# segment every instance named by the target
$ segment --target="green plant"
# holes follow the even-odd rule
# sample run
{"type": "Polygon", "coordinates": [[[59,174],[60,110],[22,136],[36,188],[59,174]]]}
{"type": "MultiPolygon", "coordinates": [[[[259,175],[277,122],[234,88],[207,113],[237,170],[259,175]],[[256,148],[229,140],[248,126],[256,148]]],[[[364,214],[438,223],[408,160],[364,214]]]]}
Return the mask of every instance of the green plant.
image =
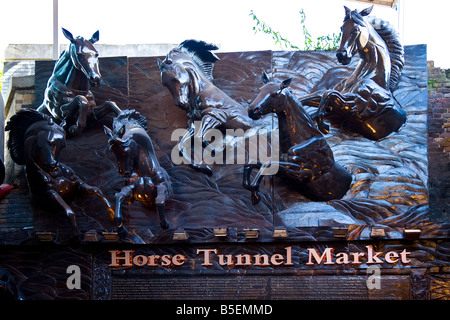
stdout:
{"type": "Polygon", "coordinates": [[[272,30],[272,28],[271,27],[266,25],[266,23],[258,19],[258,17],[254,14],[253,9],[250,14],[253,18],[256,24],[253,28],[254,31],[255,29],[255,33],[259,32],[263,32],[264,33],[272,36],[272,38],[275,42],[275,44],[278,44],[285,47],[285,48],[289,48],[297,50],[300,50],[300,48],[292,43],[281,35],[279,32],[272,30]]]}
{"type": "Polygon", "coordinates": [[[269,26],[264,22],[259,19],[252,10],[250,14],[255,22],[257,24],[252,28],[256,32],[262,32],[271,36],[275,43],[279,45],[283,48],[298,50],[332,50],[336,49],[339,45],[341,35],[339,32],[338,34],[334,33],[327,35],[318,37],[314,40],[308,30],[305,23],[306,19],[306,15],[303,9],[299,10],[300,16],[300,21],[304,38],[304,45],[303,49],[294,44],[284,37],[277,31],[275,31],[269,26]]]}

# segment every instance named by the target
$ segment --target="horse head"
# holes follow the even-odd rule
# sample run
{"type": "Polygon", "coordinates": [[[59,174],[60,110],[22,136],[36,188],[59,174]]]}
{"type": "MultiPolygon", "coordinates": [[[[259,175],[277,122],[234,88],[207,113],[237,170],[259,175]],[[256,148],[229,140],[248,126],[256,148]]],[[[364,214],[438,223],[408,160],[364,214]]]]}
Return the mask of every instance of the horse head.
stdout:
{"type": "Polygon", "coordinates": [[[141,144],[145,144],[145,141],[150,140],[146,132],[147,119],[138,112],[134,110],[122,110],[113,122],[113,128],[112,130],[105,126],[104,127],[104,132],[109,138],[108,142],[110,151],[115,155],[118,165],[118,170],[120,175],[128,179],[135,172],[138,167],[139,157],[139,149],[141,144]],[[140,141],[139,146],[136,140],[140,141]]]}
{"type": "Polygon", "coordinates": [[[126,130],[126,125],[124,124],[118,131],[109,129],[108,127],[104,126],[104,131],[109,137],[108,141],[109,149],[115,156],[118,166],[118,171],[120,175],[126,178],[130,178],[134,171],[135,161],[138,157],[138,147],[136,143],[131,136],[125,134],[126,130]]]}
{"type": "Polygon", "coordinates": [[[270,81],[266,73],[264,71],[262,75],[262,80],[264,84],[255,100],[250,104],[248,112],[249,117],[255,120],[260,119],[262,115],[270,113],[276,113],[281,112],[281,108],[285,105],[286,97],[283,90],[289,86],[293,78],[286,79],[280,83],[275,83],[270,81]]]}
{"type": "Polygon", "coordinates": [[[76,69],[80,70],[86,77],[89,81],[90,85],[94,87],[99,87],[101,82],[101,75],[99,69],[99,61],[98,59],[99,55],[93,44],[99,40],[99,31],[96,31],[88,41],[81,37],[74,38],[72,34],[68,31],[62,27],[63,34],[71,43],[69,47],[70,55],[72,62],[76,69]]]}
{"type": "Polygon", "coordinates": [[[338,61],[344,65],[346,65],[350,63],[352,57],[356,54],[358,47],[362,49],[365,48],[369,40],[371,25],[362,17],[369,15],[374,7],[372,6],[360,11],[352,10],[344,6],[346,12],[343,24],[341,28],[342,35],[340,45],[336,54],[338,61]]]}
{"type": "Polygon", "coordinates": [[[159,69],[161,74],[161,81],[163,85],[167,87],[173,98],[176,105],[184,110],[189,110],[189,89],[191,82],[190,76],[186,69],[184,68],[182,64],[174,63],[172,59],[168,54],[162,62],[160,59],[157,60],[159,69]]]}

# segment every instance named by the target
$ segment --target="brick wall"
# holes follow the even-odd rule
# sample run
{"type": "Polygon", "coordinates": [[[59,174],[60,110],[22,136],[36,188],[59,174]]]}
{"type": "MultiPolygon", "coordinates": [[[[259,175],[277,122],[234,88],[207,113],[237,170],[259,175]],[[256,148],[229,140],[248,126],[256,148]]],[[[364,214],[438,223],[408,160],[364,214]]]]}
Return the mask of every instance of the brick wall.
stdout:
{"type": "Polygon", "coordinates": [[[445,70],[435,67],[433,61],[428,61],[428,125],[429,139],[428,143],[429,173],[429,190],[431,217],[433,221],[450,222],[449,208],[450,200],[450,115],[450,70],[445,70]]]}

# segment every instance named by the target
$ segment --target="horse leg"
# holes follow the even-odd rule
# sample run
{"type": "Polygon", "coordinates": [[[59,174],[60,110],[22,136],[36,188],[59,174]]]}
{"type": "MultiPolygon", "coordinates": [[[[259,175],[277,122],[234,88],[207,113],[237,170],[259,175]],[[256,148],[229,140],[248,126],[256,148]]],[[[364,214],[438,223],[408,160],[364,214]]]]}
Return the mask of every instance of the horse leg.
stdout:
{"type": "Polygon", "coordinates": [[[324,122],[324,119],[327,114],[335,113],[337,110],[337,113],[343,113],[350,114],[352,111],[355,104],[354,95],[350,94],[343,95],[339,91],[333,90],[327,90],[322,97],[318,108],[316,121],[319,129],[322,133],[327,134],[329,133],[329,125],[324,122]]]}
{"type": "Polygon", "coordinates": [[[255,177],[255,179],[250,184],[250,178],[253,168],[256,168],[261,167],[261,164],[246,164],[245,166],[244,164],[243,183],[243,187],[248,190],[252,192],[251,193],[252,204],[255,205],[260,202],[261,198],[259,190],[259,188],[262,177],[260,174],[261,169],[260,169],[255,177]]]}
{"type": "Polygon", "coordinates": [[[114,113],[116,117],[121,111],[121,110],[115,102],[111,101],[107,101],[102,104],[93,108],[92,110],[92,114],[95,121],[99,120],[107,115],[112,112],[113,113],[114,113]]]}
{"type": "Polygon", "coordinates": [[[113,207],[103,194],[101,190],[97,187],[88,185],[88,184],[81,180],[78,180],[77,183],[78,186],[80,191],[87,195],[94,196],[96,196],[103,204],[106,208],[109,213],[111,218],[114,219],[115,213],[113,207]]]}
{"type": "Polygon", "coordinates": [[[170,225],[167,221],[165,217],[164,210],[165,212],[165,203],[167,192],[166,186],[162,183],[157,185],[157,195],[155,199],[155,202],[157,209],[159,215],[160,225],[163,229],[166,229],[170,227],[170,225]]]}
{"type": "MultiPolygon", "coordinates": [[[[203,166],[203,167],[192,159],[190,154],[193,146],[189,143],[193,137],[194,133],[194,129],[192,126],[184,135],[180,140],[178,144],[178,149],[189,164],[194,170],[205,173],[205,174],[210,175],[212,174],[212,169],[208,166],[203,166]],[[187,148],[187,144],[191,146],[190,148],[187,148]]],[[[194,156],[195,154],[195,149],[194,151],[194,156]]]]}
{"type": "Polygon", "coordinates": [[[314,107],[319,107],[323,94],[324,96],[325,90],[320,90],[318,91],[317,91],[299,98],[298,100],[302,105],[314,107]]]}
{"type": "Polygon", "coordinates": [[[64,119],[66,120],[69,117],[77,119],[75,124],[66,123],[69,127],[68,132],[73,135],[77,135],[81,133],[86,126],[87,118],[89,111],[89,104],[87,98],[78,94],[70,103],[62,105],[60,109],[64,119]]]}
{"type": "Polygon", "coordinates": [[[48,193],[49,196],[52,201],[57,204],[57,206],[61,208],[65,213],[71,223],[73,230],[74,236],[79,236],[80,232],[78,225],[76,221],[76,217],[75,213],[71,208],[59,194],[54,190],[49,190],[48,193]]]}
{"type": "Polygon", "coordinates": [[[123,225],[123,220],[121,208],[123,201],[127,199],[133,199],[134,186],[133,185],[129,185],[122,188],[121,191],[115,194],[116,208],[116,210],[114,218],[119,234],[124,235],[128,233],[126,229],[123,225]]]}

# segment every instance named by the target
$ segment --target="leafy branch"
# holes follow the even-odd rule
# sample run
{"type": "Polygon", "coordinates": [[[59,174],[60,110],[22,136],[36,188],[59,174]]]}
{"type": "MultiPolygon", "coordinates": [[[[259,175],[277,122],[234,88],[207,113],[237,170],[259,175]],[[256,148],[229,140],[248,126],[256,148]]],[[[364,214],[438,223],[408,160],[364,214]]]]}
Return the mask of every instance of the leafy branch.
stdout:
{"type": "Polygon", "coordinates": [[[300,48],[292,43],[281,35],[278,31],[274,31],[270,26],[267,26],[265,22],[259,20],[252,10],[250,14],[257,25],[253,27],[253,30],[255,30],[255,34],[258,32],[262,32],[266,34],[271,35],[273,40],[275,41],[275,44],[278,44],[287,48],[298,50],[300,50],[300,48]]]}
{"type": "MultiPolygon", "coordinates": [[[[339,32],[338,34],[334,33],[327,35],[318,37],[314,40],[308,30],[305,23],[306,19],[306,15],[303,9],[299,10],[300,16],[300,21],[304,38],[304,46],[303,50],[332,50],[336,49],[339,45],[341,35],[339,32]]],[[[256,24],[253,28],[255,34],[258,32],[262,32],[271,36],[275,43],[279,45],[288,49],[301,50],[298,46],[293,44],[289,40],[282,36],[279,32],[274,30],[264,22],[259,19],[252,10],[250,14],[255,22],[256,24]]]]}

